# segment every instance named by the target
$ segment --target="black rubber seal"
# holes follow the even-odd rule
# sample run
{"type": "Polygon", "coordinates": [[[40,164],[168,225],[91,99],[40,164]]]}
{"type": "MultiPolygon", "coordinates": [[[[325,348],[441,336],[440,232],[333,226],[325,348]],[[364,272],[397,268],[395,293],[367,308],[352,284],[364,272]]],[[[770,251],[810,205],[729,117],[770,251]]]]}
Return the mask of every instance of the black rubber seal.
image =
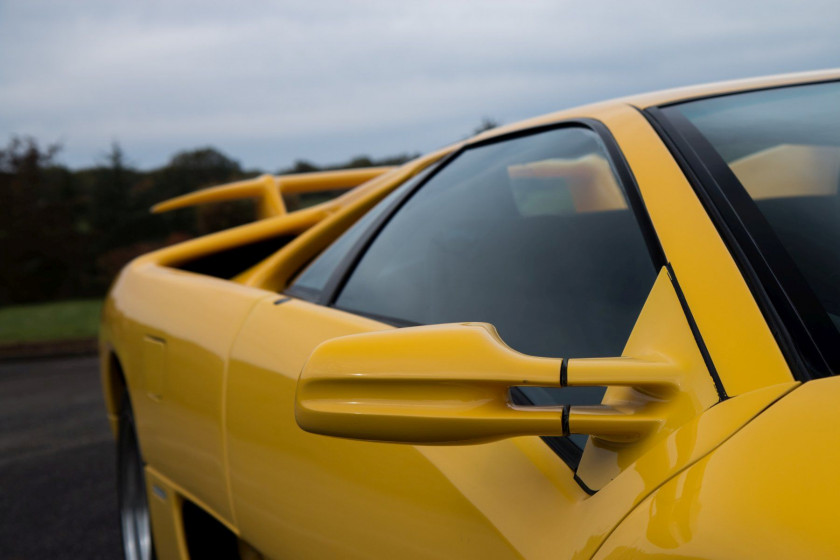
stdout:
{"type": "Polygon", "coordinates": [[[562,418],[562,431],[564,437],[570,435],[569,417],[570,411],[571,406],[567,404],[563,405],[562,418]]]}
{"type": "Polygon", "coordinates": [[[591,496],[595,494],[598,491],[591,489],[575,472],[574,479],[584,492],[591,496]]]}
{"type": "Polygon", "coordinates": [[[669,262],[666,267],[670,279],[698,348],[701,354],[708,371],[713,381],[720,401],[726,400],[728,396],[701,333],[683,292],[680,286],[675,273],[669,262]]]}

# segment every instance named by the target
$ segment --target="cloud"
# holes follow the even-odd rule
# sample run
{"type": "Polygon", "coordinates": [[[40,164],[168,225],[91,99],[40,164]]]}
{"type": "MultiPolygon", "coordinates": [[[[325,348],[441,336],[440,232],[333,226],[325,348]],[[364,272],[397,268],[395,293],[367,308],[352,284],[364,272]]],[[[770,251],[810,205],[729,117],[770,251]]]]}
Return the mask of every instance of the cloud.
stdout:
{"type": "Polygon", "coordinates": [[[300,156],[325,163],[363,152],[373,154],[428,150],[467,134],[485,114],[507,122],[577,104],[659,88],[769,73],[813,69],[836,64],[840,50],[836,37],[840,10],[834,2],[559,2],[433,1],[427,2],[337,1],[273,3],[185,1],[131,3],[104,1],[53,2],[8,0],[0,5],[0,132],[34,135],[44,140],[64,139],[63,160],[74,166],[90,165],[114,138],[122,142],[132,160],[144,167],[160,164],[176,149],[213,143],[248,165],[274,169],[300,156]]]}

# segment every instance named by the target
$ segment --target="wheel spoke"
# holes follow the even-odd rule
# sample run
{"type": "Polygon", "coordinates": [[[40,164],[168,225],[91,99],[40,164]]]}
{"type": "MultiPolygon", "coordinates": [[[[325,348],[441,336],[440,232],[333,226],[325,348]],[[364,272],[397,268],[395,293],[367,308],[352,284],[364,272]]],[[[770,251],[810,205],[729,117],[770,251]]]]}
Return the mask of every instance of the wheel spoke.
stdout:
{"type": "Polygon", "coordinates": [[[134,429],[133,419],[130,407],[122,413],[118,446],[118,489],[122,535],[124,555],[126,560],[150,560],[154,559],[150,517],[146,492],[143,463],[134,429]]]}

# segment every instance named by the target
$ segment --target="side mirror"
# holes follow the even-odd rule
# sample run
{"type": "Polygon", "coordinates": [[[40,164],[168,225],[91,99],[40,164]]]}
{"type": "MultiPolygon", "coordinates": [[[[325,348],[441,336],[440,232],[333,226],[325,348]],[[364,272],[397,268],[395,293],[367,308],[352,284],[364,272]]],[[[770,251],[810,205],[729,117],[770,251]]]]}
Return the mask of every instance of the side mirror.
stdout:
{"type": "Polygon", "coordinates": [[[573,433],[587,434],[618,443],[638,440],[662,424],[662,407],[654,406],[678,390],[679,372],[671,362],[648,362],[626,357],[569,361],[526,356],[506,346],[492,325],[483,322],[415,327],[342,337],[326,341],[314,350],[303,370],[298,383],[295,408],[296,420],[302,429],[314,433],[356,439],[421,444],[457,444],[482,442],[523,435],[564,436],[573,433]],[[511,387],[617,386],[628,388],[642,399],[612,405],[539,407],[514,405],[509,397],[511,387]]]}

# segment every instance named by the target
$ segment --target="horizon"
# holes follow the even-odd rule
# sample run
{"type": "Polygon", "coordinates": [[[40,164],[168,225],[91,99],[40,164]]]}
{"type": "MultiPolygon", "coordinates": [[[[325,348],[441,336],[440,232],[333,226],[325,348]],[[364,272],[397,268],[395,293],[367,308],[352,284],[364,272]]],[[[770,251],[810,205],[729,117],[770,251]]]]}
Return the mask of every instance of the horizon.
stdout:
{"type": "Polygon", "coordinates": [[[247,168],[273,169],[287,167],[299,159],[325,164],[364,154],[374,158],[403,153],[425,153],[464,137],[484,116],[507,123],[587,103],[663,89],[725,80],[834,67],[840,59],[836,30],[840,21],[840,6],[828,0],[754,2],[694,1],[677,4],[651,1],[590,3],[539,0],[514,5],[497,0],[392,4],[383,0],[325,1],[315,5],[294,1],[275,5],[189,0],[138,5],[89,0],[69,4],[44,0],[8,0],[0,4],[0,129],[7,139],[15,134],[65,146],[58,159],[73,170],[94,165],[116,140],[138,169],[161,168],[176,151],[211,145],[247,168]]]}

